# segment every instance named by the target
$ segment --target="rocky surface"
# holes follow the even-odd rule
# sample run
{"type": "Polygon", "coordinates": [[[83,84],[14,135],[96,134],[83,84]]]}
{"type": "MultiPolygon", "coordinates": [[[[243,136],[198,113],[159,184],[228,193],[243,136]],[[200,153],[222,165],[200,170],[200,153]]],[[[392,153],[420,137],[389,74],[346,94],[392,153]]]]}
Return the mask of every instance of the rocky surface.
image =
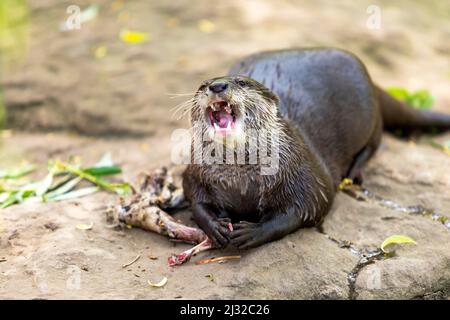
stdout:
{"type": "MultiPolygon", "coordinates": [[[[346,299],[379,299],[448,298],[450,285],[450,229],[441,223],[430,218],[384,208],[376,203],[358,201],[342,192],[338,194],[333,208],[320,230],[314,229],[301,230],[280,240],[249,251],[217,250],[200,254],[184,266],[169,268],[166,260],[172,253],[184,251],[189,245],[171,243],[167,238],[137,229],[118,231],[107,227],[104,212],[107,204],[118,199],[113,195],[101,193],[86,198],[51,204],[28,204],[11,207],[1,211],[0,258],[7,260],[0,263],[0,298],[134,298],[138,299],[213,298],[346,299]],[[333,241],[350,242],[359,251],[376,249],[385,238],[394,234],[405,234],[416,240],[417,244],[400,248],[394,257],[377,260],[359,270],[352,289],[349,280],[349,275],[361,260],[358,253],[333,241]],[[205,258],[240,253],[242,259],[221,264],[195,265],[195,261],[205,258]],[[159,281],[165,275],[168,279],[167,285],[159,289],[149,288],[147,281],[159,281]],[[94,222],[93,230],[83,231],[75,228],[76,224],[94,222]],[[137,262],[126,268],[121,267],[138,255],[142,256],[137,262]]],[[[367,188],[379,195],[405,205],[421,205],[448,216],[450,205],[449,189],[450,173],[441,168],[448,168],[450,157],[442,152],[425,145],[413,145],[386,135],[382,148],[365,171],[367,188]],[[424,171],[430,174],[420,176],[424,171]]],[[[95,152],[112,151],[133,177],[137,168],[145,168],[144,159],[153,164],[163,164],[169,156],[169,148],[145,155],[131,142],[121,145],[98,142],[95,146],[95,152]],[[136,150],[131,159],[126,152],[131,148],[136,150]]],[[[91,143],[83,144],[76,137],[66,147],[78,154],[91,154],[94,148],[91,143]]],[[[47,135],[25,147],[33,153],[49,144],[47,135]]],[[[30,141],[28,135],[18,135],[9,139],[18,143],[30,141]]],[[[66,142],[64,137],[51,137],[52,147],[57,149],[59,143],[66,142]]],[[[189,212],[180,212],[176,217],[191,224],[189,212]]],[[[150,145],[157,145],[156,137],[146,142],[150,145]]]]}
{"type": "MultiPolygon", "coordinates": [[[[72,33],[58,33],[58,24],[66,17],[64,1],[31,1],[31,53],[21,65],[9,70],[2,79],[9,116],[9,132],[3,133],[0,148],[0,165],[13,165],[24,159],[44,166],[48,159],[80,155],[85,163],[92,163],[107,151],[124,169],[123,179],[132,180],[139,172],[170,163],[170,133],[177,127],[185,126],[187,122],[172,117],[170,109],[186,97],[171,99],[167,94],[191,92],[202,79],[222,74],[235,58],[259,50],[294,46],[343,45],[361,56],[376,82],[386,85],[398,85],[415,89],[426,87],[437,97],[436,109],[450,112],[448,45],[446,41],[450,31],[445,3],[430,1],[426,7],[401,1],[394,5],[389,1],[381,1],[383,29],[375,31],[365,28],[367,2],[356,7],[353,1],[340,2],[292,1],[236,1],[218,2],[219,10],[185,1],[170,4],[128,0],[124,8],[111,7],[108,1],[99,1],[101,9],[98,19],[72,33]],[[122,26],[150,32],[153,37],[149,43],[131,46],[119,42],[117,35],[122,26]],[[206,18],[214,22],[215,30],[208,34],[198,29],[198,21],[206,18]],[[101,59],[94,58],[93,51],[99,44],[108,47],[107,55],[101,59]],[[121,11],[129,12],[129,20],[117,20],[121,11]],[[434,36],[428,36],[432,27],[434,36]]],[[[171,269],[166,263],[170,254],[187,249],[189,245],[170,242],[167,238],[137,229],[118,231],[107,227],[104,212],[107,204],[118,199],[114,195],[101,193],[88,197],[58,203],[18,205],[0,211],[0,298],[118,298],[151,299],[221,298],[338,299],[450,299],[450,228],[429,217],[388,209],[373,201],[358,201],[346,194],[338,193],[332,210],[321,228],[300,230],[280,240],[249,251],[217,250],[201,254],[185,265],[171,269]],[[417,244],[402,247],[390,258],[378,257],[362,267],[361,254],[378,248],[384,239],[394,234],[405,234],[416,240],[417,244]],[[195,265],[198,259],[240,253],[242,259],[221,264],[195,265]],[[169,280],[163,288],[151,288],[146,281],[158,282],[165,275],[169,280]],[[75,228],[76,224],[93,222],[92,230],[83,231],[75,228]],[[140,259],[128,267],[122,267],[138,255],[140,259]]],[[[366,188],[381,197],[405,206],[419,205],[450,218],[450,156],[425,144],[402,141],[386,133],[381,147],[364,172],[366,188]]],[[[179,219],[191,224],[189,211],[176,214],[179,219]]],[[[440,141],[450,140],[450,133],[435,138],[440,141]]]]}

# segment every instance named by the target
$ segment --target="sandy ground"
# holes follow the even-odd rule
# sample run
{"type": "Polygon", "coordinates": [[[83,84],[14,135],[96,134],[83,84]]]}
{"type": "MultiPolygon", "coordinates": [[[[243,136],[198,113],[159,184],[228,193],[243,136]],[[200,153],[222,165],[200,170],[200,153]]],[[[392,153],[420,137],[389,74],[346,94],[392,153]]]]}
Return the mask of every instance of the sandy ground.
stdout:
{"type": "MultiPolygon", "coordinates": [[[[170,163],[170,134],[174,129],[187,126],[187,119],[175,119],[171,110],[186,97],[170,95],[192,92],[203,79],[225,74],[233,61],[244,55],[262,50],[306,46],[336,46],[356,52],[366,64],[374,80],[383,86],[402,86],[414,90],[427,87],[437,99],[435,109],[450,113],[450,62],[448,58],[450,30],[450,4],[445,1],[418,2],[413,5],[408,1],[378,1],[381,11],[381,30],[371,30],[366,27],[368,1],[253,1],[223,1],[207,5],[202,1],[126,1],[121,7],[120,2],[100,1],[99,18],[82,25],[80,30],[63,33],[57,29],[67,16],[65,11],[70,1],[30,1],[30,51],[23,63],[5,71],[1,80],[9,113],[8,126],[12,131],[2,137],[0,148],[0,165],[13,165],[24,159],[44,166],[49,158],[67,159],[70,155],[80,155],[84,163],[92,163],[107,151],[124,169],[123,179],[131,181],[139,172],[170,163]],[[150,32],[150,42],[136,45],[122,44],[117,35],[122,27],[150,32]],[[100,45],[108,48],[105,57],[96,59],[94,52],[100,45]],[[210,32],[200,27],[202,18],[213,22],[210,32]]],[[[339,247],[314,229],[299,231],[280,241],[243,253],[241,261],[203,266],[190,264],[174,269],[167,267],[166,259],[171,253],[186,249],[187,245],[170,243],[166,238],[136,229],[119,232],[105,227],[104,207],[116,199],[114,195],[100,193],[93,196],[62,203],[14,206],[0,212],[0,298],[289,298],[349,298],[347,275],[359,260],[352,253],[339,247]],[[168,284],[162,289],[149,288],[146,280],[157,281],[168,276],[168,284]],[[92,222],[95,226],[89,231],[76,230],[75,224],[92,222]],[[142,257],[130,267],[121,268],[138,254],[142,257]]],[[[370,204],[359,203],[344,195],[340,195],[324,227],[326,232],[340,239],[353,241],[361,248],[377,246],[385,237],[395,233],[410,233],[420,244],[395,258],[379,262],[360,273],[356,286],[360,298],[449,298],[450,283],[449,232],[443,225],[425,218],[394,213],[370,204]],[[373,267],[382,274],[380,286],[370,286],[373,267]]],[[[384,196],[409,205],[420,204],[450,216],[450,195],[449,156],[428,146],[409,144],[386,135],[383,145],[365,172],[367,186],[384,196]]],[[[229,252],[204,253],[201,258],[223,255],[229,252]]],[[[184,212],[179,217],[189,223],[189,212],[184,212]]],[[[78,1],[83,9],[89,1],[78,1]]],[[[449,140],[450,136],[444,135],[436,139],[449,140]]]]}

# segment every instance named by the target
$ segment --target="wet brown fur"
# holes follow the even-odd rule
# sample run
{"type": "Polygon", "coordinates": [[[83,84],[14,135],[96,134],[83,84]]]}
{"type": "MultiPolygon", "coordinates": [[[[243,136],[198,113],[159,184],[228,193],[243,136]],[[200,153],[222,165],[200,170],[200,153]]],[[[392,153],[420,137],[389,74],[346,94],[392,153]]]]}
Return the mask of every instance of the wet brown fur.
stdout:
{"type": "Polygon", "coordinates": [[[204,115],[204,105],[202,101],[211,83],[226,82],[229,88],[223,93],[223,97],[237,104],[239,114],[244,117],[246,127],[275,130],[280,134],[280,158],[279,169],[275,175],[260,175],[260,164],[230,165],[222,164],[202,165],[190,164],[184,173],[184,190],[192,205],[194,219],[219,248],[230,243],[239,248],[254,247],[281,237],[302,227],[314,226],[320,223],[330,208],[338,186],[345,176],[361,182],[361,169],[377,149],[380,143],[383,125],[388,129],[403,128],[428,128],[434,126],[443,129],[450,129],[450,115],[417,111],[392,98],[373,84],[363,64],[353,54],[336,49],[285,50],[261,53],[243,59],[231,68],[230,76],[211,79],[202,84],[192,101],[190,113],[193,120],[202,120],[204,115]],[[230,220],[233,224],[233,232],[227,228],[230,220]]]}

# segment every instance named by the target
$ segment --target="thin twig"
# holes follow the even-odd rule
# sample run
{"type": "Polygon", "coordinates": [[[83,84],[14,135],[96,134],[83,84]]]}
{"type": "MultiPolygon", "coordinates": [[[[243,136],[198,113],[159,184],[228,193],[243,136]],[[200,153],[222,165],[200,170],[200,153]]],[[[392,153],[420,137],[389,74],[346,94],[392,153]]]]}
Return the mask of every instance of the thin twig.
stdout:
{"type": "Polygon", "coordinates": [[[208,259],[201,260],[196,262],[195,264],[198,265],[202,265],[216,262],[220,262],[230,260],[240,259],[241,258],[240,254],[239,256],[227,256],[219,257],[208,259]]]}
{"type": "Polygon", "coordinates": [[[130,262],[123,265],[122,264],[122,268],[125,268],[133,264],[140,259],[141,255],[140,254],[138,255],[130,262]]]}

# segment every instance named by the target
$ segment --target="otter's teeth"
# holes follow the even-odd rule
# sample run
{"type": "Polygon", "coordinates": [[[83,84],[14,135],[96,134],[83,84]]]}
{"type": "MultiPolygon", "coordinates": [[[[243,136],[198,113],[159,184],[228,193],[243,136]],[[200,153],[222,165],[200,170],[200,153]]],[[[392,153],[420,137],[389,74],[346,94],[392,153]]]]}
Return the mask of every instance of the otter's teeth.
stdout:
{"type": "Polygon", "coordinates": [[[231,106],[230,106],[228,102],[225,107],[225,111],[230,114],[231,114],[232,110],[231,106]]]}
{"type": "Polygon", "coordinates": [[[215,134],[215,131],[212,127],[209,131],[208,129],[208,137],[211,139],[213,139],[215,134]]]}
{"type": "Polygon", "coordinates": [[[230,120],[227,124],[227,126],[226,130],[229,131],[231,130],[231,123],[230,120]]]}
{"type": "Polygon", "coordinates": [[[215,123],[212,125],[214,125],[214,129],[216,130],[220,130],[219,125],[218,127],[217,123],[213,122],[215,123]]]}

